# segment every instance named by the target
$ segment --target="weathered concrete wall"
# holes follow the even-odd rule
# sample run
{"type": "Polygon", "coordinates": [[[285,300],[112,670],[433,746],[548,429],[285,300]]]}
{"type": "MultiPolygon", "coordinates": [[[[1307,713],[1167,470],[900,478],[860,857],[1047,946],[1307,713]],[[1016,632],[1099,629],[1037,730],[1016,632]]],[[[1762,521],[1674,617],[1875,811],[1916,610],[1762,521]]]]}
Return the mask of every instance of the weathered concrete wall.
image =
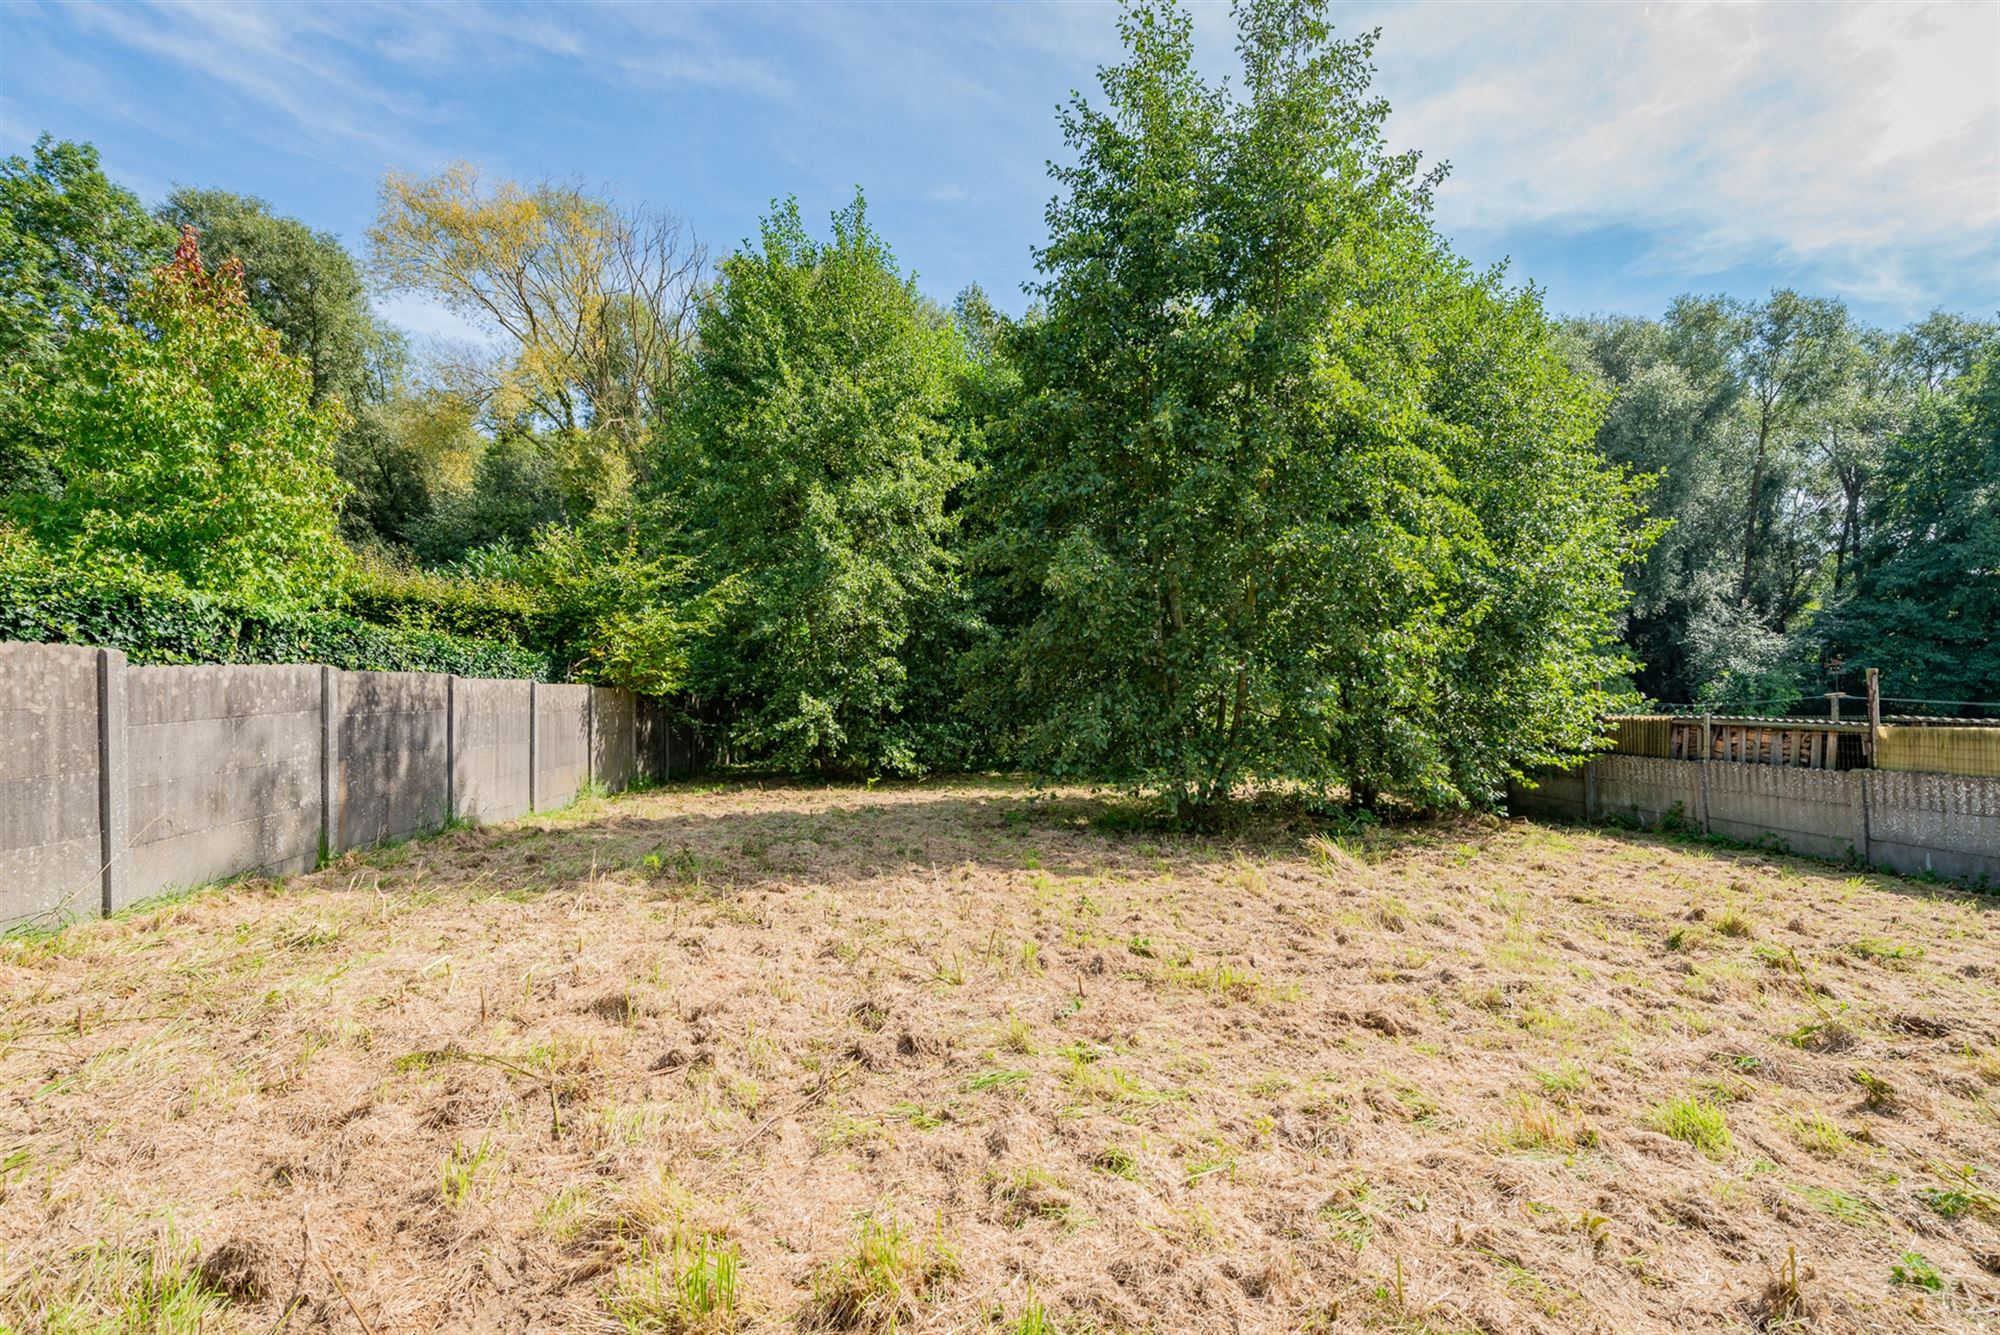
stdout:
{"type": "Polygon", "coordinates": [[[0,643],[0,926],[47,925],[117,909],[159,893],[250,872],[288,872],[313,867],[321,855],[433,830],[454,813],[473,821],[500,821],[569,804],[591,779],[616,792],[640,777],[689,773],[704,755],[661,702],[617,690],[408,673],[345,672],[317,665],[130,667],[116,650],[0,643]]]}
{"type": "Polygon", "coordinates": [[[442,825],[449,813],[449,763],[447,754],[448,678],[440,674],[344,672],[337,674],[339,699],[336,777],[338,817],[332,851],[340,851],[419,833],[442,825]]]}
{"type": "Polygon", "coordinates": [[[1617,816],[1646,825],[1657,825],[1670,817],[1688,824],[1699,823],[1701,803],[1698,768],[1675,762],[1636,755],[1607,755],[1592,763],[1584,783],[1594,789],[1590,798],[1596,816],[1617,816]]]}
{"type": "Polygon", "coordinates": [[[1584,821],[1590,818],[1586,789],[1586,777],[1589,767],[1585,765],[1569,771],[1548,770],[1536,775],[1534,788],[1514,782],[1509,786],[1509,808],[1517,814],[1547,817],[1562,820],[1584,821]]]}
{"type": "Polygon", "coordinates": [[[56,920],[95,914],[101,909],[103,855],[100,818],[99,651],[87,648],[0,643],[0,922],[35,919],[56,920]]]}
{"type": "Polygon", "coordinates": [[[543,811],[565,806],[575,799],[589,776],[591,687],[582,685],[544,685],[535,687],[534,810],[543,811]]]}
{"type": "Polygon", "coordinates": [[[321,686],[319,669],[309,666],[174,666],[125,669],[127,836],[107,910],[155,895],[248,871],[287,872],[309,869],[317,861],[320,831],[321,686]]]}
{"type": "Polygon", "coordinates": [[[1865,771],[1837,771],[1767,765],[1667,760],[1614,755],[1598,757],[1570,772],[1542,774],[1538,789],[1510,789],[1510,805],[1516,813],[1570,820],[1635,817],[1655,824],[1679,800],[1688,826],[1753,844],[1775,839],[1793,852],[2000,887],[2000,778],[1865,771]]]}
{"type": "Polygon", "coordinates": [[[630,692],[611,688],[593,687],[591,709],[591,777],[610,791],[620,791],[629,786],[641,770],[638,746],[637,697],[630,692]]]}
{"type": "MultiPolygon", "coordinates": [[[[1864,858],[1866,839],[1859,771],[1835,771],[1750,764],[1712,763],[1707,766],[1709,831],[1751,843],[1775,837],[1793,852],[1839,860],[1864,858]]],[[[1666,761],[1660,763],[1700,771],[1699,763],[1666,761]]]]}
{"type": "Polygon", "coordinates": [[[1913,873],[1930,873],[2000,888],[2000,779],[1928,774],[1871,772],[1856,773],[1866,786],[1870,856],[1882,865],[1913,873]]]}
{"type": "Polygon", "coordinates": [[[451,799],[455,816],[481,823],[510,820],[527,813],[530,803],[529,705],[531,684],[525,681],[454,678],[452,682],[451,799]]]}

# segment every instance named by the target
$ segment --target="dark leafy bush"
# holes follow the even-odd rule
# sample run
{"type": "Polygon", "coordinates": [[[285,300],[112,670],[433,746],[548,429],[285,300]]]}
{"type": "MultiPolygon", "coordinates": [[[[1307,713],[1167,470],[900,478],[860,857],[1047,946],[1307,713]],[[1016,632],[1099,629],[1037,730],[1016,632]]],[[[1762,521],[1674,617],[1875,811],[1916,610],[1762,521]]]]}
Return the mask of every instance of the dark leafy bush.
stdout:
{"type": "Polygon", "coordinates": [[[323,663],[349,670],[446,672],[473,677],[555,679],[546,656],[497,640],[459,635],[421,625],[377,625],[342,612],[278,610],[192,592],[121,568],[71,569],[15,553],[0,553],[0,640],[87,645],[121,649],[139,664],[224,663],[323,663]]]}

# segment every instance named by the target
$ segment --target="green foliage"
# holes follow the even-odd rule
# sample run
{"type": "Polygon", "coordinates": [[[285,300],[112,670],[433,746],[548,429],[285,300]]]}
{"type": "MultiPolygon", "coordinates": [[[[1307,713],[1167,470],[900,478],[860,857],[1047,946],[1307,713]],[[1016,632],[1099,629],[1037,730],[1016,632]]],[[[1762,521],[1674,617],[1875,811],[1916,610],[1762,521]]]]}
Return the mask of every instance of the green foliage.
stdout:
{"type": "Polygon", "coordinates": [[[521,584],[503,579],[405,569],[378,564],[360,566],[342,591],[341,608],[358,619],[376,624],[433,630],[456,636],[524,644],[537,638],[537,601],[534,594],[521,584]]]}
{"type": "Polygon", "coordinates": [[[1597,465],[1588,447],[1599,407],[1563,360],[1536,300],[1454,260],[1427,222],[1433,177],[1382,145],[1385,104],[1366,99],[1372,38],[1335,42],[1318,3],[1273,0],[1238,8],[1246,100],[1230,102],[1194,72],[1189,17],[1172,3],[1132,5],[1121,22],[1129,59],[1100,73],[1107,106],[1074,100],[1062,120],[1078,164],[1058,169],[1050,245],[1038,254],[1046,312],[1015,335],[1023,386],[1010,420],[989,433],[980,563],[996,592],[992,614],[1006,635],[978,674],[994,715],[1019,720],[1018,753],[1034,768],[1163,787],[1178,810],[1223,799],[1246,776],[1348,785],[1364,803],[1390,788],[1426,802],[1491,802],[1511,770],[1584,746],[1619,662],[1611,651],[1622,564],[1636,548],[1632,484],[1597,465]]]}
{"type": "Polygon", "coordinates": [[[1848,596],[1837,603],[1818,628],[1831,654],[1880,667],[1902,692],[1956,700],[2000,700],[2000,524],[2000,345],[1991,339],[1952,396],[1926,406],[1914,428],[1887,450],[1863,568],[1848,596]]]}
{"type": "Polygon", "coordinates": [[[122,311],[135,283],[171,253],[174,233],[147,213],[136,197],[104,177],[95,148],[42,135],[28,158],[13,156],[0,162],[0,368],[0,492],[47,485],[45,457],[50,445],[27,412],[30,386],[39,381],[71,335],[94,324],[99,310],[122,311]]]}
{"type": "Polygon", "coordinates": [[[411,527],[412,544],[419,557],[434,564],[448,564],[477,549],[503,544],[518,548],[527,546],[539,528],[568,520],[554,454],[542,439],[526,432],[506,432],[484,445],[475,462],[470,486],[438,493],[432,512],[411,527]]]}
{"type": "Polygon", "coordinates": [[[132,293],[129,320],[108,310],[69,338],[32,394],[29,413],[38,436],[54,443],[49,459],[54,490],[13,494],[5,510],[44,545],[84,564],[109,556],[198,591],[299,607],[323,596],[346,562],[334,520],[340,488],[331,466],[333,445],[343,420],[337,404],[311,405],[309,376],[249,310],[233,265],[206,272],[189,233],[176,259],[132,293]]]}
{"type": "Polygon", "coordinates": [[[193,226],[211,263],[234,259],[242,266],[244,297],[261,322],[279,334],[285,353],[303,360],[311,372],[314,404],[338,395],[351,409],[366,397],[369,362],[375,343],[389,336],[375,327],[361,275],[353,260],[332,233],[314,231],[297,220],[273,214],[265,201],[221,190],[184,188],[175,191],[158,212],[161,219],[176,229],[193,226]]]}
{"type": "Polygon", "coordinates": [[[1994,326],[1937,313],[1896,335],[1855,326],[1839,303],[1780,290],[1759,303],[1683,296],[1662,320],[1573,321],[1580,358],[1615,396],[1598,441],[1607,458],[1656,477],[1650,511],[1669,528],[1631,578],[1632,605],[1626,640],[1641,665],[1635,683],[1654,698],[1776,710],[1817,687],[1818,674],[1867,665],[1883,667],[1893,694],[1990,699],[1990,578],[1981,578],[1980,486],[1953,495],[1957,481],[1992,476],[1980,444],[1975,365],[1994,345],[1994,326]]]}
{"type": "Polygon", "coordinates": [[[57,561],[18,534],[0,527],[0,641],[77,644],[123,649],[135,663],[322,663],[351,670],[448,672],[467,676],[557,679],[546,657],[513,644],[452,634],[423,624],[377,625],[343,613],[254,605],[229,597],[191,591],[176,582],[109,563],[82,565],[57,561]]]}
{"type": "Polygon", "coordinates": [[[48,358],[73,334],[94,324],[99,310],[122,311],[134,287],[172,252],[175,232],[148,214],[135,195],[105,178],[94,146],[55,139],[46,133],[35,142],[32,160],[16,155],[0,161],[0,357],[9,363],[48,358]]]}
{"type": "Polygon", "coordinates": [[[782,205],[764,222],[761,248],[725,258],[713,299],[700,313],[698,358],[684,388],[664,459],[651,471],[670,483],[717,620],[693,659],[699,691],[735,706],[732,741],[747,757],[824,772],[916,772],[929,763],[922,722],[914,717],[912,662],[949,662],[966,617],[948,544],[955,525],[946,497],[966,475],[950,430],[954,384],[966,355],[957,329],[900,274],[857,199],[834,217],[830,241],[809,237],[794,202],[782,205]]]}

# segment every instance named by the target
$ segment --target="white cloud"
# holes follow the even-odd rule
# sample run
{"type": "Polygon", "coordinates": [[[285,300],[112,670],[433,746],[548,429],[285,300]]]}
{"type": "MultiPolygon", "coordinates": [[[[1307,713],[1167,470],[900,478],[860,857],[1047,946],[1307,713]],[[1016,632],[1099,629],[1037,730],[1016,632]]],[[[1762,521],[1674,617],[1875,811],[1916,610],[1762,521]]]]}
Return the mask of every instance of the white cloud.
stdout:
{"type": "Polygon", "coordinates": [[[1383,26],[1378,87],[1394,104],[1391,141],[1452,162],[1453,175],[1439,195],[1440,219],[1449,230],[1500,234],[1525,227],[1573,230],[1626,226],[1656,239],[1634,262],[1635,270],[1699,275],[1764,261],[1809,268],[1853,296],[1923,305],[1925,278],[1945,268],[2000,267],[2000,8],[1987,4],[1437,6],[1344,12],[1344,26],[1383,26]]]}

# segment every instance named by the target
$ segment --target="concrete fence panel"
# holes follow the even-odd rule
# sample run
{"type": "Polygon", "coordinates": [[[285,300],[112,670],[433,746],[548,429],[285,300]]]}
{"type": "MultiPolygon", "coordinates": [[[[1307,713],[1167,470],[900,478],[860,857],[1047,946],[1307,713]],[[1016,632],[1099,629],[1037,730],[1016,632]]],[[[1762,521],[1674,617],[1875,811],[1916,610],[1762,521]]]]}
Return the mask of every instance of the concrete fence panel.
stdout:
{"type": "Polygon", "coordinates": [[[0,643],[0,922],[89,915],[101,909],[103,851],[100,817],[99,652],[88,648],[0,643]]]}
{"type": "Polygon", "coordinates": [[[318,859],[320,838],[321,683],[319,669],[309,666],[162,666],[124,668],[126,833],[122,858],[115,860],[107,911],[148,897],[247,871],[283,873],[309,869],[318,859]]]}
{"type": "Polygon", "coordinates": [[[2000,779],[1934,774],[1863,772],[1856,774],[1866,784],[1871,856],[1882,864],[1910,873],[1927,873],[2000,886],[2000,779]]]}
{"type": "Polygon", "coordinates": [[[1683,763],[1635,755],[1607,755],[1596,761],[1584,780],[1595,787],[1591,799],[1594,815],[1615,815],[1649,825],[1658,824],[1670,816],[1693,825],[1700,823],[1701,799],[1698,771],[1683,763]]]}
{"type": "Polygon", "coordinates": [[[345,672],[337,674],[338,687],[336,788],[338,803],[333,851],[343,851],[436,828],[448,818],[450,802],[448,744],[450,678],[440,674],[345,672]]]}
{"type": "Polygon", "coordinates": [[[567,805],[593,780],[616,792],[639,778],[690,773],[702,754],[664,702],[611,689],[413,673],[347,672],[320,665],[221,665],[130,667],[119,651],[0,642],[0,926],[45,925],[116,910],[141,899],[245,873],[285,873],[312,868],[321,856],[436,829],[451,815],[490,823],[567,805]]]}
{"type": "Polygon", "coordinates": [[[534,717],[534,810],[541,811],[555,809],[573,802],[589,778],[591,687],[583,685],[542,685],[536,686],[534,717]]]}
{"type": "Polygon", "coordinates": [[[1586,766],[1568,771],[1549,770],[1535,776],[1536,785],[1510,784],[1509,808],[1519,814],[1543,816],[1561,820],[1583,821],[1591,818],[1586,791],[1586,766]]]}
{"type": "Polygon", "coordinates": [[[454,815],[482,823],[514,819],[529,812],[531,802],[529,733],[530,683],[525,681],[454,678],[452,682],[452,748],[451,798],[454,815]]]}
{"type": "Polygon", "coordinates": [[[609,790],[618,791],[628,787],[641,770],[639,751],[637,697],[630,692],[614,688],[592,687],[591,710],[591,778],[609,790]]]}
{"type": "Polygon", "coordinates": [[[1750,842],[1776,837],[1793,851],[1837,860],[1864,857],[1867,842],[1858,772],[1805,769],[1765,765],[1714,763],[1708,765],[1708,815],[1711,832],[1750,842]]]}

